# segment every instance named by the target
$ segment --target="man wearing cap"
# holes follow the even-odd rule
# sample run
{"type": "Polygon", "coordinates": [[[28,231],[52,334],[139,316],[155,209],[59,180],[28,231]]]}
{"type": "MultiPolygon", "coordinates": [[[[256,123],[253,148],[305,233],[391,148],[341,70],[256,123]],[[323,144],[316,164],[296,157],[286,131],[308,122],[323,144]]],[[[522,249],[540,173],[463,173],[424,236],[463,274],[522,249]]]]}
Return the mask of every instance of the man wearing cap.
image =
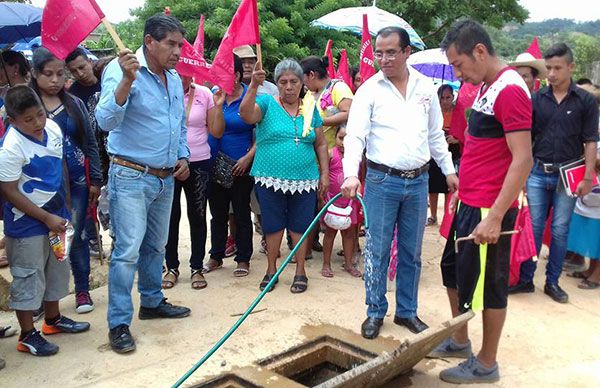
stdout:
{"type": "MultiPolygon", "coordinates": [[[[236,55],[242,60],[243,71],[243,75],[242,82],[247,85],[249,85],[253,74],[254,68],[257,62],[257,57],[253,50],[251,46],[247,45],[239,46],[232,51],[236,55]]],[[[260,85],[257,91],[257,95],[269,94],[275,97],[279,95],[278,89],[276,85],[270,82],[265,80],[262,85],[260,85]]]]}
{"type": "Polygon", "coordinates": [[[536,59],[531,53],[525,52],[526,53],[519,54],[514,62],[508,64],[510,66],[515,67],[517,71],[521,76],[525,82],[531,94],[534,92],[536,79],[546,79],[546,69],[544,59],[536,59]]]}

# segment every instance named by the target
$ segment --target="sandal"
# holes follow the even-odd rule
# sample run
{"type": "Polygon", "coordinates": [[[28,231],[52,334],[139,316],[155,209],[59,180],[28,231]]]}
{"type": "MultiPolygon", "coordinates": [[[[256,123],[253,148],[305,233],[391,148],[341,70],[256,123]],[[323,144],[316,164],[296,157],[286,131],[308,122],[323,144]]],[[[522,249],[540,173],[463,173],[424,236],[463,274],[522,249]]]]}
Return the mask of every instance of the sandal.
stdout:
{"type": "Polygon", "coordinates": [[[174,287],[178,280],[179,274],[180,274],[178,270],[179,269],[168,269],[162,281],[162,288],[165,289],[170,289],[174,287]]]}
{"type": "Polygon", "coordinates": [[[323,277],[330,278],[334,277],[334,274],[331,268],[329,267],[323,267],[321,271],[321,274],[323,277]]]}
{"type": "Polygon", "coordinates": [[[207,287],[207,282],[204,277],[202,273],[202,270],[198,269],[199,270],[192,270],[191,273],[191,287],[196,290],[203,289],[207,287]]]}
{"type": "Polygon", "coordinates": [[[437,219],[435,218],[430,217],[428,218],[427,219],[426,226],[432,226],[437,224],[437,219]]]}
{"type": "Polygon", "coordinates": [[[585,271],[574,271],[576,272],[568,273],[567,272],[567,276],[570,277],[578,279],[587,279],[588,276],[585,275],[585,271]]]}
{"type": "Polygon", "coordinates": [[[345,255],[343,248],[342,250],[337,251],[336,255],[342,257],[345,255]]]}
{"type": "MultiPolygon", "coordinates": [[[[263,291],[267,286],[275,274],[265,274],[259,286],[260,290],[263,291]]],[[[271,287],[268,291],[269,292],[273,291],[275,287],[275,286],[278,282],[278,280],[277,278],[271,287]]]]}
{"type": "Polygon", "coordinates": [[[243,277],[248,276],[248,275],[250,271],[249,264],[248,262],[241,262],[237,264],[237,268],[233,270],[233,275],[236,277],[243,277]]]}
{"type": "Polygon", "coordinates": [[[17,330],[16,329],[11,327],[12,326],[4,326],[6,327],[0,326],[0,338],[7,338],[13,336],[17,333],[17,330]]]}
{"type": "Polygon", "coordinates": [[[352,276],[358,278],[362,277],[362,274],[356,267],[352,266],[351,265],[349,269],[347,266],[343,266],[344,270],[350,274],[352,276]]]}
{"type": "Polygon", "coordinates": [[[206,273],[222,268],[223,264],[223,261],[212,258],[211,258],[207,264],[203,267],[202,273],[206,273]]]}
{"type": "Polygon", "coordinates": [[[295,275],[291,286],[290,291],[295,294],[300,293],[302,293],[306,291],[308,286],[308,278],[304,275],[295,275]]]}
{"type": "Polygon", "coordinates": [[[600,283],[591,281],[590,280],[584,279],[578,286],[579,289],[589,290],[596,289],[600,287],[600,283]]]}

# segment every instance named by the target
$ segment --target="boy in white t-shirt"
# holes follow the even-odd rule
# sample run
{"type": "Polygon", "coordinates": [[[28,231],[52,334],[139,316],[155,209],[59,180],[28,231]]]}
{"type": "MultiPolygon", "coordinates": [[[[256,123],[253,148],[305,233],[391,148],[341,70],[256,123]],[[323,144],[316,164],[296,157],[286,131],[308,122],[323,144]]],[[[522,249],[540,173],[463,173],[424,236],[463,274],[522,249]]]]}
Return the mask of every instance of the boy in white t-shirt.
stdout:
{"type": "Polygon", "coordinates": [[[5,103],[10,125],[0,144],[0,188],[6,200],[4,207],[4,230],[7,254],[13,280],[10,292],[10,307],[15,310],[21,329],[17,350],[39,356],[49,356],[58,352],[58,346],[47,341],[33,325],[32,312],[43,302],[46,317],[41,332],[46,335],[61,333],[77,333],[89,330],[90,324],[86,322],[76,322],[60,314],[58,301],[68,294],[70,270],[68,260],[57,261],[49,242],[49,232],[61,233],[65,231],[69,216],[64,188],[63,149],[63,135],[57,124],[46,118],[46,112],[36,93],[25,85],[12,87],[7,93],[5,103]]]}

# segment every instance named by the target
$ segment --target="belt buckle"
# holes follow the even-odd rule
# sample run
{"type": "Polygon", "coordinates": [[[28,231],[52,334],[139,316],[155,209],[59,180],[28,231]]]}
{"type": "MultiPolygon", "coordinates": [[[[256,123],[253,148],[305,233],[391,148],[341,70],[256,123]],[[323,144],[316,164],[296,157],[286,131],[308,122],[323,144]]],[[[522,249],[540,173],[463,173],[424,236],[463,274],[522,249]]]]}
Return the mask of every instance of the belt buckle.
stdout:
{"type": "Polygon", "coordinates": [[[405,171],[404,173],[406,178],[409,179],[414,179],[416,176],[416,170],[412,170],[408,171],[405,171]]]}
{"type": "Polygon", "coordinates": [[[548,174],[554,173],[554,165],[552,164],[548,164],[544,163],[542,164],[543,168],[543,171],[548,174]]]}

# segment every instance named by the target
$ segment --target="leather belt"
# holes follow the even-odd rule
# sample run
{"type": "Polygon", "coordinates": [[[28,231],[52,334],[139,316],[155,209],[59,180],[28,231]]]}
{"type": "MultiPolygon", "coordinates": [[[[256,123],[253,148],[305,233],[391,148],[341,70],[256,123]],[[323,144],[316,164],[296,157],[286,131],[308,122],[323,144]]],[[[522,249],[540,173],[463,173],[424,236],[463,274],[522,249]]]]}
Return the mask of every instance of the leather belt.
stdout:
{"type": "Polygon", "coordinates": [[[389,167],[385,165],[374,162],[370,160],[367,160],[367,166],[375,170],[391,175],[407,179],[414,179],[421,175],[429,170],[429,162],[420,167],[415,169],[409,170],[402,170],[389,167]]]}
{"type": "Polygon", "coordinates": [[[163,179],[169,176],[173,173],[174,169],[172,168],[164,168],[158,169],[136,163],[116,156],[112,156],[111,161],[116,164],[125,167],[150,174],[163,179]]]}
{"type": "Polygon", "coordinates": [[[538,159],[534,159],[535,165],[536,165],[540,167],[543,171],[543,172],[547,174],[551,174],[558,173],[561,167],[565,165],[569,164],[575,161],[579,160],[579,158],[571,160],[561,163],[545,163],[542,161],[538,159]]]}

